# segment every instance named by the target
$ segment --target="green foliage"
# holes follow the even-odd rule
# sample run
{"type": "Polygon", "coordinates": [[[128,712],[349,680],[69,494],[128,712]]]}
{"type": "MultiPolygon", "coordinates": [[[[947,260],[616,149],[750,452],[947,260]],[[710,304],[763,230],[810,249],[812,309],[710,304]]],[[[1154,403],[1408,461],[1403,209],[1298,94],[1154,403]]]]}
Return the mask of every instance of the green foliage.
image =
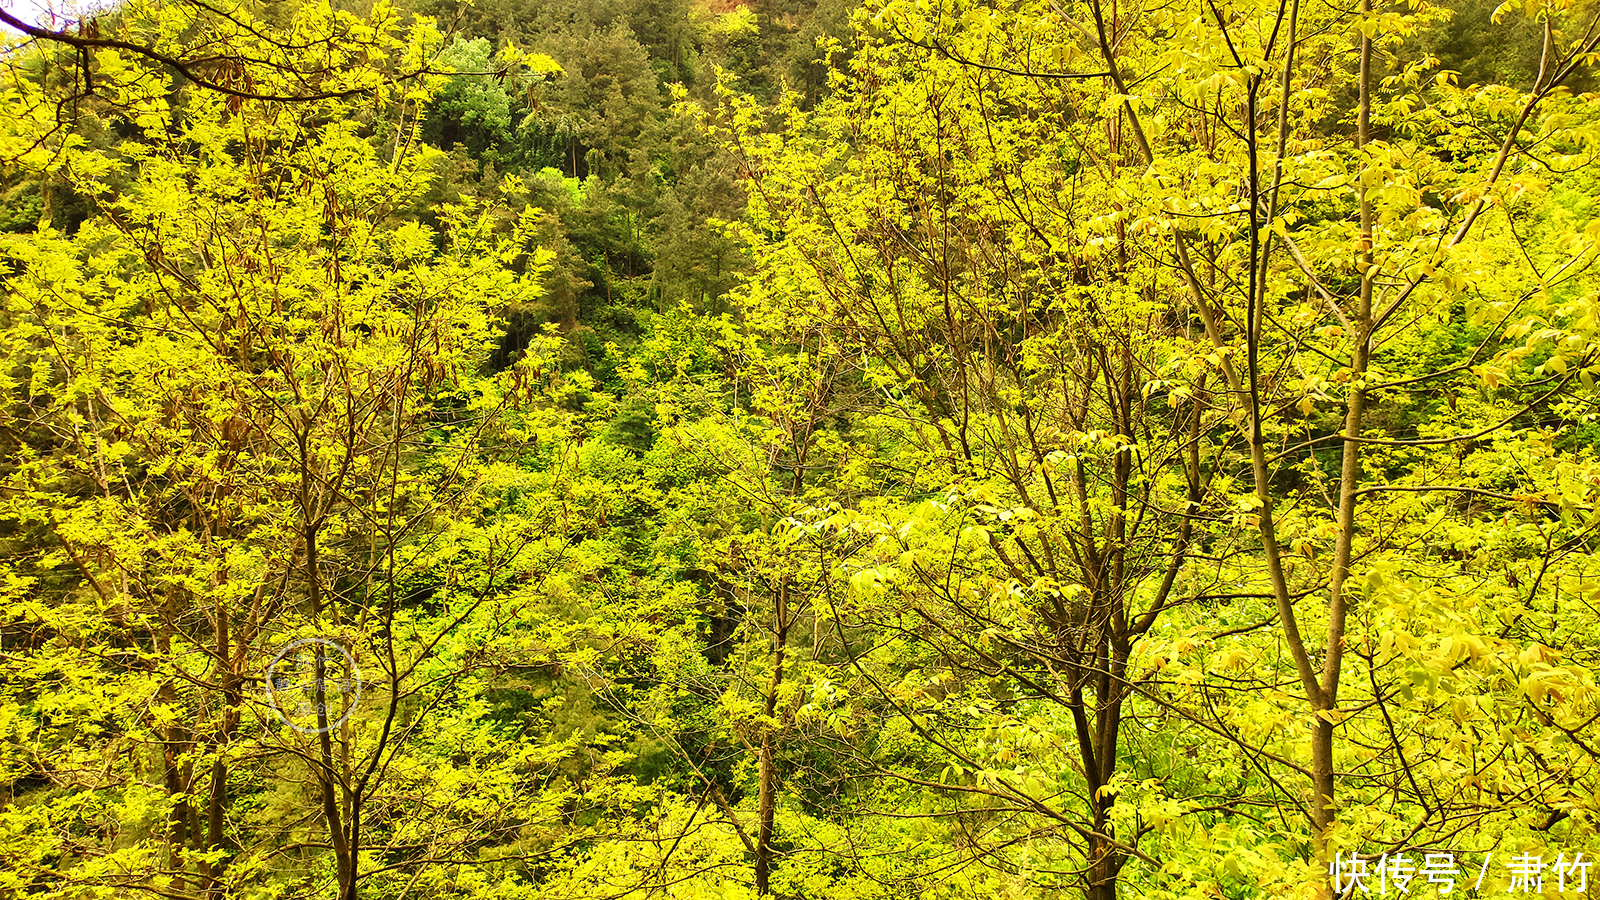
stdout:
{"type": "MultiPolygon", "coordinates": [[[[1113,5],[1040,1],[696,4],[651,0],[437,3],[419,11],[141,1],[8,54],[0,102],[0,639],[0,896],[341,897],[1329,897],[1329,863],[1353,853],[1594,853],[1600,794],[1596,622],[1598,251],[1594,4],[1113,5]],[[362,680],[302,689],[290,709],[267,674],[288,644],[316,636],[348,652],[362,680]],[[458,24],[448,44],[425,11],[458,24]]],[[[1481,893],[1513,889],[1495,866],[1481,893]]]]}
{"type": "Polygon", "coordinates": [[[440,62],[450,70],[461,74],[452,75],[431,103],[424,119],[423,136],[433,145],[447,148],[462,143],[475,158],[494,157],[489,151],[498,149],[509,138],[512,126],[510,98],[503,84],[503,76],[497,77],[492,71],[490,43],[482,37],[468,42],[458,38],[440,55],[440,62]]]}

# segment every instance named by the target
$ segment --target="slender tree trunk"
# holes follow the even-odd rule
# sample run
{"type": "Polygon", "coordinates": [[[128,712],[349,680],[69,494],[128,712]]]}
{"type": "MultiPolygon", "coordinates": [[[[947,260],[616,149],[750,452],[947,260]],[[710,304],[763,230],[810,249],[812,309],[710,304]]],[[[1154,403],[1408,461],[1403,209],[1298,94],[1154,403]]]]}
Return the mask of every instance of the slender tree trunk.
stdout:
{"type": "MultiPolygon", "coordinates": [[[[356,894],[354,860],[351,855],[341,810],[340,793],[335,782],[335,764],[326,701],[327,659],[319,643],[315,653],[314,697],[319,755],[318,778],[323,810],[336,862],[340,900],[355,900],[356,894]]],[[[321,602],[319,560],[316,525],[306,528],[306,553],[313,609],[320,614],[321,602]]]]}
{"type": "MultiPolygon", "coordinates": [[[[205,833],[201,823],[201,805],[191,802],[186,802],[183,807],[186,814],[186,832],[189,838],[188,845],[191,850],[197,853],[205,851],[205,833]]],[[[196,786],[192,759],[185,759],[181,764],[179,780],[185,793],[193,793],[196,786]]],[[[190,732],[185,737],[184,750],[192,752],[195,746],[194,733],[190,732]]]]}
{"type": "MultiPolygon", "coordinates": [[[[318,643],[315,655],[314,701],[317,725],[318,753],[318,785],[325,822],[335,857],[340,900],[356,900],[356,864],[351,854],[342,813],[339,786],[335,782],[334,756],[327,712],[325,682],[327,671],[325,653],[318,643]]],[[[312,459],[309,450],[309,422],[302,422],[297,437],[300,468],[300,512],[302,520],[308,595],[314,616],[320,619],[324,606],[320,565],[319,535],[321,524],[313,508],[311,478],[312,459]]]]}
{"type": "Polygon", "coordinates": [[[755,883],[758,896],[767,896],[770,892],[770,880],[772,865],[772,842],[774,829],[777,776],[774,763],[774,749],[770,732],[763,735],[759,756],[760,780],[759,788],[757,850],[755,864],[755,883]]]}
{"type": "MultiPolygon", "coordinates": [[[[189,817],[188,802],[179,799],[172,805],[168,820],[168,867],[174,871],[172,890],[179,893],[185,890],[186,884],[184,860],[189,838],[189,817]]],[[[162,746],[164,786],[170,797],[181,796],[186,790],[180,759],[184,751],[185,735],[175,720],[167,728],[162,746]]],[[[164,622],[157,637],[158,646],[163,658],[171,659],[170,625],[164,622]]],[[[160,687],[158,694],[161,703],[170,710],[175,710],[177,697],[169,680],[160,687]]],[[[173,603],[169,596],[166,618],[170,623],[173,603]]]]}
{"type": "MultiPolygon", "coordinates": [[[[168,833],[168,865],[174,872],[173,891],[184,890],[184,860],[188,842],[189,811],[187,801],[179,800],[173,804],[169,814],[168,833]]],[[[168,726],[163,744],[164,786],[170,796],[177,796],[184,793],[181,765],[179,759],[184,743],[182,729],[176,723],[168,726]]],[[[162,704],[175,703],[174,693],[169,685],[161,688],[160,695],[162,704]]]]}
{"type": "Polygon", "coordinates": [[[1097,751],[1099,771],[1093,780],[1097,786],[1090,798],[1092,833],[1088,845],[1088,871],[1087,900],[1116,900],[1118,877],[1126,856],[1118,850],[1112,830],[1111,814],[1115,801],[1115,795],[1100,789],[1109,783],[1115,770],[1116,736],[1120,723],[1120,699],[1104,703],[1099,711],[1097,731],[1097,751]]]}
{"type": "MultiPolygon", "coordinates": [[[[1336,708],[1349,603],[1345,585],[1349,574],[1356,528],[1355,517],[1360,479],[1360,439],[1367,397],[1362,383],[1369,363],[1373,324],[1373,240],[1374,212],[1364,176],[1359,180],[1360,272],[1358,307],[1353,320],[1352,386],[1347,397],[1343,441],[1335,558],[1329,577],[1329,617],[1325,659],[1320,686],[1321,701],[1312,736],[1312,769],[1314,793],[1313,823],[1320,855],[1326,857],[1326,833],[1335,821],[1334,712],[1336,708]]],[[[1360,48],[1358,117],[1356,139],[1359,166],[1366,168],[1365,154],[1370,135],[1372,38],[1363,32],[1360,48]]],[[[1373,13],[1373,0],[1361,0],[1363,19],[1373,13]]]]}
{"type": "Polygon", "coordinates": [[[776,720],[778,694],[783,680],[788,628],[788,600],[789,580],[786,575],[780,582],[775,601],[774,669],[765,695],[763,728],[759,757],[758,828],[756,847],[755,878],[757,894],[763,896],[769,895],[773,856],[773,842],[777,792],[780,784],[775,758],[774,733],[778,728],[776,720]]]}
{"type": "MultiPolygon", "coordinates": [[[[211,768],[207,815],[206,850],[213,851],[223,848],[226,843],[225,814],[228,803],[227,783],[229,768],[223,754],[230,743],[240,721],[241,681],[232,663],[231,612],[225,607],[219,606],[217,612],[217,677],[223,688],[225,704],[222,723],[217,739],[216,755],[211,768]]],[[[217,897],[223,894],[221,879],[227,865],[225,861],[202,863],[201,874],[208,896],[217,897]]]]}

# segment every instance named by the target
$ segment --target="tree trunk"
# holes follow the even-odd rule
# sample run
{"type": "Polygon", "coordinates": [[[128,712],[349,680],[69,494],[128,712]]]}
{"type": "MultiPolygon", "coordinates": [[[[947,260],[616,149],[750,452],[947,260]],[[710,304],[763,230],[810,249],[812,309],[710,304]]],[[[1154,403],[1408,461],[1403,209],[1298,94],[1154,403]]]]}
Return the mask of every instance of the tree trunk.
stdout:
{"type": "MultiPolygon", "coordinates": [[[[1374,210],[1364,177],[1359,181],[1360,273],[1358,308],[1354,317],[1354,348],[1350,364],[1353,385],[1347,397],[1343,439],[1335,556],[1329,576],[1329,620],[1319,695],[1313,702],[1314,719],[1312,737],[1313,827],[1319,860],[1328,861],[1326,837],[1335,820],[1334,710],[1336,711],[1348,607],[1345,585],[1350,570],[1356,526],[1355,517],[1360,479],[1360,436],[1364,421],[1366,391],[1360,386],[1369,364],[1373,327],[1373,246],[1374,210]]],[[[1358,154],[1364,154],[1370,133],[1372,38],[1364,33],[1360,44],[1358,114],[1356,140],[1358,154]]],[[[1373,13],[1373,0],[1361,0],[1363,18],[1373,13]]]]}
{"type": "MultiPolygon", "coordinates": [[[[174,803],[169,813],[168,829],[168,865],[174,872],[172,888],[175,893],[184,892],[186,884],[184,863],[189,837],[189,813],[187,801],[179,800],[174,803]]],[[[167,729],[162,746],[164,786],[170,797],[182,795],[186,789],[180,759],[184,751],[186,736],[175,720],[167,729]]],[[[177,695],[169,680],[160,687],[158,695],[163,706],[175,711],[177,695]]],[[[161,654],[166,658],[171,658],[170,625],[163,623],[157,639],[161,654]]],[[[169,623],[172,611],[172,598],[167,599],[167,616],[169,623]]]]}
{"type": "MultiPolygon", "coordinates": [[[[227,608],[218,606],[217,615],[217,677],[223,688],[225,703],[222,723],[216,741],[216,759],[212,762],[207,810],[206,850],[211,851],[223,848],[226,842],[225,813],[228,802],[227,783],[229,771],[224,755],[240,722],[241,681],[231,662],[231,616],[227,608]]],[[[208,896],[219,897],[223,894],[221,878],[228,864],[224,861],[202,863],[201,874],[208,896]]]]}
{"type": "MultiPolygon", "coordinates": [[[[316,644],[314,700],[317,724],[318,756],[317,775],[321,803],[329,838],[335,857],[340,900],[356,900],[356,864],[350,852],[338,786],[335,782],[334,758],[326,705],[326,658],[321,644],[316,644]]],[[[312,458],[309,449],[309,422],[302,422],[297,438],[301,471],[299,504],[303,533],[308,596],[314,616],[319,620],[323,611],[322,581],[318,540],[321,524],[318,513],[313,510],[311,483],[312,458]]]]}
{"type": "Polygon", "coordinates": [[[763,735],[759,758],[759,770],[758,829],[755,868],[755,883],[758,896],[767,896],[770,892],[770,878],[772,866],[772,841],[774,829],[777,777],[774,764],[772,739],[770,733],[763,735]]]}
{"type": "Polygon", "coordinates": [[[758,831],[756,844],[755,881],[758,896],[767,896],[770,892],[776,799],[779,784],[773,736],[777,726],[776,718],[778,694],[783,679],[788,627],[787,608],[789,581],[785,576],[780,582],[775,602],[774,668],[765,697],[763,729],[759,757],[758,831]]]}
{"type": "MultiPolygon", "coordinates": [[[[168,866],[175,871],[172,889],[176,892],[184,890],[184,859],[188,841],[188,805],[186,801],[180,800],[173,804],[169,814],[168,833],[168,866]]],[[[164,785],[170,797],[184,794],[181,766],[177,759],[182,754],[183,736],[181,728],[175,724],[167,727],[166,739],[163,743],[164,785]]],[[[173,702],[173,693],[170,686],[164,686],[160,692],[162,703],[167,704],[173,702]]]]}

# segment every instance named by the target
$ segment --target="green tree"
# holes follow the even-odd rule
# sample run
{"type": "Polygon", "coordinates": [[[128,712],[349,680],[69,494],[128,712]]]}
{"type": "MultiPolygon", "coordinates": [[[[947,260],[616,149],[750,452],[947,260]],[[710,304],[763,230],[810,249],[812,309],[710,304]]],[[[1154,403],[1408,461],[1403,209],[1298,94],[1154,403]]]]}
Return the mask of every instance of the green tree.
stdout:
{"type": "Polygon", "coordinates": [[[514,846],[562,817],[567,795],[531,796],[563,753],[560,742],[521,744],[478,720],[484,679],[565,550],[554,518],[495,499],[507,476],[495,460],[560,421],[509,412],[544,395],[535,375],[559,350],[548,337],[499,378],[484,375],[498,310],[535,299],[548,255],[533,244],[534,210],[503,233],[494,211],[476,203],[442,209],[440,232],[393,217],[428,186],[432,152],[401,140],[387,160],[361,135],[349,104],[325,99],[288,118],[264,102],[194,96],[177,119],[159,94],[144,94],[118,117],[135,135],[110,151],[72,150],[59,163],[98,210],[70,239],[49,229],[5,239],[7,392],[11,410],[4,512],[16,549],[43,548],[7,570],[13,597],[45,591],[8,612],[27,652],[8,661],[7,722],[46,793],[8,811],[8,867],[23,886],[67,896],[96,886],[217,897],[252,883],[328,879],[343,898],[439,867],[480,864],[473,841],[514,846]],[[330,698],[319,653],[310,714],[281,723],[262,675],[284,644],[308,635],[337,640],[367,677],[363,692],[330,698]],[[83,835],[76,845],[40,852],[56,828],[83,835]],[[91,778],[84,767],[96,757],[112,764],[91,778]],[[428,752],[460,760],[441,768],[428,752]]]}
{"type": "MultiPolygon", "coordinates": [[[[1366,841],[1420,842],[1449,835],[1448,800],[1421,790],[1391,705],[1400,686],[1373,667],[1370,691],[1345,682],[1343,656],[1370,638],[1351,631],[1359,570],[1378,616],[1390,608],[1377,590],[1429,529],[1419,504],[1395,502],[1358,516],[1364,497],[1485,489],[1441,474],[1419,448],[1462,446],[1513,430],[1570,388],[1593,361],[1584,332],[1557,327],[1518,349],[1503,342],[1535,333],[1529,302],[1553,278],[1577,294],[1589,257],[1574,221],[1554,244],[1575,249],[1523,265],[1499,247],[1519,226],[1514,197],[1535,187],[1521,157],[1524,128],[1569,149],[1589,139],[1590,117],[1571,118],[1559,86],[1592,57],[1587,12],[1551,10],[1539,81],[1523,94],[1498,87],[1463,93],[1419,63],[1379,84],[1377,59],[1428,20],[1428,11],[1389,10],[1368,20],[1291,5],[1113,14],[1094,1],[1072,8],[874,8],[852,83],[812,115],[788,105],[780,136],[764,136],[755,107],[730,104],[726,134],[752,174],[759,311],[774,306],[840,335],[841,355],[862,360],[906,434],[890,446],[925,489],[950,493],[953,513],[892,515],[883,533],[910,533],[863,560],[858,591],[923,612],[923,625],[885,619],[876,628],[917,636],[934,679],[899,711],[969,781],[954,792],[987,794],[1082,841],[1074,871],[1092,896],[1114,896],[1118,868],[1139,850],[1145,806],[1115,810],[1123,703],[1209,731],[1283,815],[1296,810],[1302,825],[1257,833],[1252,882],[1305,888],[1341,849],[1366,841]],[[943,733],[926,720],[956,697],[969,717],[987,711],[980,674],[1006,683],[992,728],[1034,729],[1012,697],[1056,704],[1072,718],[1081,782],[1038,788],[975,751],[975,723],[954,714],[943,733]],[[1435,389],[1475,374],[1499,394],[1480,425],[1458,430],[1444,409],[1432,426],[1371,412],[1368,399],[1425,383],[1435,389]],[[1406,328],[1430,321],[1471,349],[1420,365],[1407,357],[1406,328]],[[1295,702],[1272,679],[1231,684],[1242,646],[1288,660],[1295,702]],[[1385,794],[1410,797],[1409,832],[1376,825],[1369,805],[1385,794]],[[1465,311],[1451,299],[1489,259],[1506,269],[1465,311]],[[1211,667],[1166,669],[1206,634],[1227,650],[1211,667]],[[1245,724],[1264,710],[1242,700],[1264,690],[1286,731],[1262,734],[1245,724]],[[1497,122],[1493,140],[1461,143],[1456,114],[1497,122]],[[1372,447],[1419,447],[1412,462],[1363,463],[1372,447]],[[1158,637],[1149,629],[1171,615],[1189,637],[1158,637]],[[1321,63],[1353,47],[1354,71],[1321,63]],[[1529,370],[1519,360],[1549,352],[1558,361],[1529,370]],[[1409,470],[1422,481],[1391,488],[1391,473],[1409,470]],[[1343,409],[1331,422],[1317,410],[1331,400],[1343,409]],[[1267,645],[1246,636],[1276,624],[1267,645]],[[1511,363],[1531,380],[1513,389],[1511,363]],[[1329,103],[1349,87],[1351,106],[1329,103]],[[1206,623],[1219,614],[1240,630],[1206,623]]],[[[1587,530],[1548,541],[1540,571],[1573,564],[1587,530]]],[[[1589,707],[1576,704],[1544,727],[1576,734],[1589,707]]],[[[1236,814],[1257,801],[1253,786],[1231,799],[1192,797],[1236,814]]],[[[1150,815],[1170,822],[1174,807],[1146,789],[1150,815]]],[[[1020,846],[1029,825],[991,832],[1003,846],[1020,846]]],[[[1528,790],[1551,791],[1553,767],[1536,766],[1528,790]]],[[[1405,590],[1460,590],[1437,574],[1405,590]]],[[[1580,669],[1549,676],[1570,685],[1580,669]]]]}

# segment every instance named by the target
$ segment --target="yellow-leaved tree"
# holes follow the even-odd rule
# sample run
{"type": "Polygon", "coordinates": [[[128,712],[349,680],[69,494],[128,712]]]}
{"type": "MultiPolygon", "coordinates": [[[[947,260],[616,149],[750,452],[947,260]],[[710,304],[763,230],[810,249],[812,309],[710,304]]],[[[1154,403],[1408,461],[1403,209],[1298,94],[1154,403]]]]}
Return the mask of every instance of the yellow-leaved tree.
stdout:
{"type": "Polygon", "coordinates": [[[1424,3],[1311,8],[1295,1],[1134,6],[1083,2],[888,3],[858,13],[860,45],[834,96],[810,111],[791,101],[773,134],[760,107],[731,93],[707,121],[746,164],[756,274],[742,296],[750,329],[770,344],[843,362],[876,400],[850,411],[858,452],[877,459],[881,495],[814,497],[813,519],[838,534],[837,650],[867,695],[860,715],[897,724],[923,753],[862,754],[879,792],[861,794],[860,820],[942,789],[953,841],[996,883],[1073,886],[1095,899],[1244,890],[1309,897],[1347,890],[1351,853],[1373,872],[1381,856],[1431,853],[1582,849],[1593,837],[1596,705],[1592,608],[1581,599],[1592,574],[1596,459],[1574,434],[1593,402],[1595,224],[1549,200],[1594,185],[1595,104],[1566,89],[1600,49],[1591,7],[1533,4],[1545,38],[1532,85],[1461,88],[1407,40],[1448,12],[1424,3]],[[817,351],[785,335],[826,334],[817,351]]]}

